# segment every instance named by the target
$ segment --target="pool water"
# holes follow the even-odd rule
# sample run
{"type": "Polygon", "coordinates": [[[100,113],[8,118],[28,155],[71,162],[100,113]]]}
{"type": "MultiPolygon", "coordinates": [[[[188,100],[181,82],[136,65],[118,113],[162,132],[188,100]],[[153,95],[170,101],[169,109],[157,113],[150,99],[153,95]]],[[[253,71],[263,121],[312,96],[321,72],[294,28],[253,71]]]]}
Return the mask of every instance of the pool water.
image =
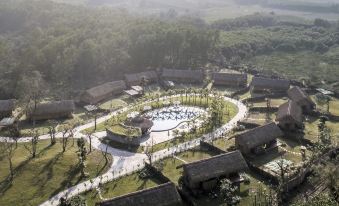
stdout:
{"type": "Polygon", "coordinates": [[[196,107],[184,106],[169,106],[171,107],[166,107],[148,112],[144,115],[148,118],[153,121],[154,124],[150,131],[156,132],[157,131],[165,131],[174,129],[178,127],[181,123],[194,120],[195,119],[202,116],[203,115],[207,113],[204,109],[196,107]]]}

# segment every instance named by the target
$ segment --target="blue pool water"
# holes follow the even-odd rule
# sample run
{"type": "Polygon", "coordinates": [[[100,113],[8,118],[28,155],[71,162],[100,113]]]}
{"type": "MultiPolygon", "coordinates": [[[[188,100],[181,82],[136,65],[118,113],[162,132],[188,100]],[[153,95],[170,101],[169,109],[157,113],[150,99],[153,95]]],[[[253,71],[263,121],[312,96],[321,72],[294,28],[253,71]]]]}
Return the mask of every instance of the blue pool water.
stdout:
{"type": "Polygon", "coordinates": [[[178,105],[180,106],[174,106],[166,107],[148,112],[144,115],[148,118],[152,120],[154,124],[152,128],[150,129],[154,132],[159,131],[164,131],[174,129],[179,126],[182,122],[190,121],[204,114],[205,110],[196,107],[182,106],[178,105]]]}

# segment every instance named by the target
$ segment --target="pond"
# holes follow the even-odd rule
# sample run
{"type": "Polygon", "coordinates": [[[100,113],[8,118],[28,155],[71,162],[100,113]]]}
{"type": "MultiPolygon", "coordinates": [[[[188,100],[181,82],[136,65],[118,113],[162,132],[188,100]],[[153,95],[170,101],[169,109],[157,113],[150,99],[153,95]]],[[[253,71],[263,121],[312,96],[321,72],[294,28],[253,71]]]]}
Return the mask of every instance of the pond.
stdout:
{"type": "Polygon", "coordinates": [[[152,132],[163,131],[171,130],[176,128],[181,125],[180,124],[184,122],[191,121],[197,118],[207,114],[207,113],[204,109],[197,107],[184,106],[176,105],[177,106],[172,106],[166,107],[148,112],[145,114],[145,118],[146,117],[153,121],[154,125],[151,129],[152,132]]]}

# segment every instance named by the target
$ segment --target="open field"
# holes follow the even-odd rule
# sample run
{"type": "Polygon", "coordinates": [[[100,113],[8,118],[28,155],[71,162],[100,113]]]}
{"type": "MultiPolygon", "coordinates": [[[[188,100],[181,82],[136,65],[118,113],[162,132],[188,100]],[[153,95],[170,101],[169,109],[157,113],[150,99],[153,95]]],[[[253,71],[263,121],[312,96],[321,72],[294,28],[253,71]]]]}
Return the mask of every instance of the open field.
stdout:
{"type": "Polygon", "coordinates": [[[72,139],[70,139],[66,151],[62,154],[62,147],[59,141],[54,146],[49,146],[49,141],[47,140],[39,142],[37,146],[37,157],[33,159],[30,157],[30,153],[24,146],[30,143],[26,143],[18,144],[18,148],[14,150],[13,165],[15,169],[15,175],[13,180],[9,185],[6,180],[6,179],[9,174],[9,165],[6,158],[2,152],[0,155],[0,205],[16,205],[20,206],[33,205],[37,205],[48,199],[48,198],[69,187],[88,179],[93,178],[105,172],[111,164],[111,157],[109,156],[110,161],[105,165],[105,159],[100,151],[93,150],[87,157],[87,165],[86,172],[88,172],[89,176],[88,178],[80,178],[80,172],[77,164],[78,160],[77,148],[76,143],[72,146],[72,139]]]}
{"type": "MultiPolygon", "coordinates": [[[[148,178],[142,179],[140,178],[138,173],[133,173],[133,174],[120,178],[106,184],[103,184],[100,188],[102,197],[107,199],[115,197],[140,190],[145,189],[159,185],[161,182],[154,178],[148,178]]],[[[86,198],[87,204],[89,206],[95,206],[96,202],[100,201],[100,198],[97,191],[96,190],[92,190],[81,195],[86,198]]]]}

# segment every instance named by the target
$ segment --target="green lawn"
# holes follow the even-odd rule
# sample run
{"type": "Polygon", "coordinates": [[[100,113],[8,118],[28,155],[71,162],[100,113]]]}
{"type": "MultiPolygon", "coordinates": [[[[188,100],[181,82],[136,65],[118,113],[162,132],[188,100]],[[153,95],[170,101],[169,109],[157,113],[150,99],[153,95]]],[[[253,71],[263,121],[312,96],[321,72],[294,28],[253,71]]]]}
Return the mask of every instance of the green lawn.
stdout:
{"type": "MultiPolygon", "coordinates": [[[[108,183],[101,186],[101,194],[103,198],[107,198],[108,199],[119,196],[123,195],[140,190],[145,189],[156,186],[162,183],[157,180],[158,179],[151,178],[141,179],[138,174],[139,173],[133,173],[133,174],[126,176],[120,178],[108,183]]],[[[91,190],[93,191],[86,192],[81,195],[86,198],[87,204],[87,206],[95,206],[95,203],[100,201],[100,198],[96,190],[91,190]]]]}
{"type": "Polygon", "coordinates": [[[124,107],[127,106],[127,103],[124,101],[120,99],[114,99],[107,101],[99,105],[99,108],[103,109],[112,110],[116,110],[124,107]]]}
{"type": "Polygon", "coordinates": [[[225,140],[227,139],[224,138],[220,138],[216,140],[213,143],[214,146],[219,148],[220,149],[225,151],[229,148],[233,146],[235,146],[235,138],[225,140]]]}
{"type": "Polygon", "coordinates": [[[112,126],[107,129],[109,129],[116,134],[126,136],[128,136],[128,132],[130,132],[130,137],[140,137],[141,135],[141,130],[138,128],[128,128],[123,126],[119,124],[112,126]]]}
{"type": "MultiPolygon", "coordinates": [[[[69,187],[77,184],[85,180],[80,178],[80,173],[77,166],[78,160],[76,141],[73,147],[72,145],[73,141],[70,138],[66,152],[62,153],[62,147],[59,141],[53,146],[49,146],[49,140],[39,141],[37,149],[38,154],[35,159],[31,159],[29,151],[25,149],[24,144],[19,144],[17,149],[15,149],[13,160],[15,171],[15,175],[11,184],[7,184],[5,180],[9,173],[9,167],[8,162],[3,153],[0,154],[0,205],[16,205],[20,206],[33,205],[37,205],[41,203],[61,191],[69,187]]],[[[93,150],[87,157],[87,166],[86,170],[89,174],[89,178],[93,178],[105,172],[111,164],[111,156],[109,156],[109,161],[106,165],[103,155],[100,151],[93,150]]]]}
{"type": "MultiPolygon", "coordinates": [[[[279,98],[281,99],[271,99],[271,106],[274,107],[278,107],[288,101],[286,100],[288,99],[283,99],[279,98]]],[[[263,102],[257,102],[253,103],[253,107],[267,107],[267,102],[265,101],[261,101],[263,102]]]]}
{"type": "Polygon", "coordinates": [[[161,161],[163,165],[161,172],[174,183],[177,185],[178,185],[178,181],[179,179],[182,175],[183,170],[182,168],[176,169],[176,167],[181,165],[184,164],[183,162],[175,158],[167,158],[163,160],[161,160],[161,161]]]}

